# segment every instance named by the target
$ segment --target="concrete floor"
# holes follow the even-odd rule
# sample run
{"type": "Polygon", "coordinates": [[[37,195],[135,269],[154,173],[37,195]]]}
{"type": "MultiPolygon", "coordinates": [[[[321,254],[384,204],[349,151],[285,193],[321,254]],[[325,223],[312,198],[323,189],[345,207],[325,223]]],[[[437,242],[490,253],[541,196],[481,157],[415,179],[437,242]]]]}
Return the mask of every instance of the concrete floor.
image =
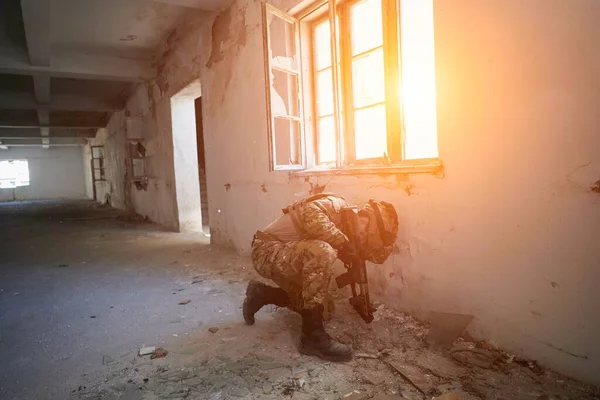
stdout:
{"type": "Polygon", "coordinates": [[[153,346],[206,329],[212,324],[238,319],[245,283],[238,271],[244,271],[247,261],[230,252],[209,245],[209,239],[200,234],[194,236],[165,232],[150,224],[132,220],[121,213],[86,202],[0,203],[0,399],[63,399],[85,379],[90,380],[101,370],[103,357],[122,353],[146,345],[153,346]],[[188,305],[178,305],[181,300],[192,300],[188,305]]]}
{"type": "Polygon", "coordinates": [[[347,304],[347,290],[333,291],[337,312],[326,328],[334,337],[355,347],[355,359],[347,363],[329,363],[297,353],[300,318],[289,310],[266,307],[257,315],[257,324],[247,327],[239,314],[246,282],[254,274],[248,259],[209,244],[206,236],[170,233],[112,210],[86,202],[0,203],[0,399],[99,400],[230,399],[277,400],[283,398],[322,400],[340,400],[351,394],[360,399],[425,400],[451,391],[462,400],[600,399],[600,390],[543,369],[526,360],[519,360],[484,343],[457,341],[452,349],[490,360],[490,368],[482,368],[480,359],[459,358],[427,349],[427,327],[409,316],[379,306],[373,324],[366,325],[347,304]],[[152,360],[136,353],[143,346],[165,347],[169,356],[152,360]]]}

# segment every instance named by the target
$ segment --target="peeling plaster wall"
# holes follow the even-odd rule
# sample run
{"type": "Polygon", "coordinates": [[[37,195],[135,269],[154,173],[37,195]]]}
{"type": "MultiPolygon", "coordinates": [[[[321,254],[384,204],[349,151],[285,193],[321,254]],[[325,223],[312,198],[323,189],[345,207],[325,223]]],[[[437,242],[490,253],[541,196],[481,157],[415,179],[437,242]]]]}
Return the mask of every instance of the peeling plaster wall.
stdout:
{"type": "MultiPolygon", "coordinates": [[[[600,178],[599,133],[600,74],[600,5],[594,0],[561,1],[557,0],[501,1],[435,0],[435,17],[438,99],[439,153],[445,165],[446,176],[364,177],[293,179],[286,173],[269,173],[260,8],[259,2],[237,2],[229,11],[217,18],[212,26],[212,51],[202,76],[210,202],[212,241],[248,252],[253,233],[279,215],[280,208],[304,196],[318,183],[360,204],[372,196],[393,202],[400,213],[401,228],[397,252],[385,265],[371,269],[373,288],[392,307],[425,313],[432,310],[475,314],[471,335],[487,339],[521,355],[537,359],[549,366],[591,382],[600,383],[599,315],[595,299],[600,287],[600,197],[588,189],[600,178]]],[[[292,4],[275,1],[274,5],[287,10],[292,4]]]]}
{"type": "Polygon", "coordinates": [[[30,185],[22,187],[15,188],[13,197],[13,189],[0,189],[0,201],[25,200],[76,199],[82,199],[86,197],[85,186],[85,176],[83,168],[83,153],[81,147],[52,147],[45,150],[41,147],[16,147],[9,150],[0,152],[0,160],[27,160],[30,174],[30,185]]]}
{"type": "Polygon", "coordinates": [[[166,38],[160,47],[162,51],[154,64],[158,75],[153,81],[138,85],[127,102],[125,110],[113,114],[107,130],[115,133],[107,138],[97,138],[95,144],[110,143],[107,153],[111,153],[111,171],[110,186],[119,206],[128,208],[172,230],[179,230],[177,199],[175,189],[174,159],[171,112],[171,97],[200,77],[203,61],[208,55],[209,47],[206,38],[210,38],[210,22],[213,17],[212,13],[197,11],[189,11],[176,29],[166,38]],[[146,147],[146,171],[150,181],[146,190],[138,190],[125,179],[126,168],[125,151],[126,140],[125,125],[126,118],[142,118],[144,139],[146,147]]]}
{"type": "MultiPolygon", "coordinates": [[[[281,214],[279,209],[321,187],[342,194],[351,202],[362,203],[370,197],[391,201],[398,208],[401,224],[396,253],[383,266],[371,268],[372,287],[389,306],[425,314],[431,310],[475,314],[470,333],[568,374],[600,385],[599,315],[595,299],[600,289],[600,196],[589,189],[600,179],[600,134],[600,114],[596,109],[600,101],[600,6],[596,0],[507,0],[501,1],[435,0],[435,25],[438,106],[439,154],[445,165],[445,178],[417,174],[409,177],[350,177],[292,178],[285,172],[269,173],[260,2],[240,0],[218,16],[192,15],[165,43],[165,55],[157,65],[159,78],[147,86],[140,87],[128,104],[128,113],[145,116],[153,154],[154,173],[148,192],[131,192],[134,210],[173,228],[177,223],[169,97],[199,76],[202,84],[208,196],[212,241],[248,253],[253,233],[281,214]]],[[[273,1],[274,6],[288,10],[294,2],[273,1]]]]}
{"type": "MultiPolygon", "coordinates": [[[[107,203],[116,208],[121,209],[126,209],[130,208],[125,181],[125,173],[126,169],[125,164],[125,121],[123,116],[124,111],[114,113],[106,128],[99,129],[95,139],[90,141],[88,145],[98,146],[104,146],[105,181],[96,183],[97,197],[97,201],[103,203],[107,203]]],[[[86,152],[92,151],[87,145],[86,152]]]]}

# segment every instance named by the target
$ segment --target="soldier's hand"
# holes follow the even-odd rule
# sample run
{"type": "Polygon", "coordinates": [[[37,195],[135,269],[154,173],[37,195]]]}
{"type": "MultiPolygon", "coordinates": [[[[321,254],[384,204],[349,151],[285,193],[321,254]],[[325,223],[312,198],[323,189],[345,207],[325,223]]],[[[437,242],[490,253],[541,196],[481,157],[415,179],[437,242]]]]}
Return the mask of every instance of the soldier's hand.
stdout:
{"type": "Polygon", "coordinates": [[[354,258],[354,249],[350,242],[346,242],[343,247],[338,250],[338,257],[340,260],[346,264],[351,264],[354,258]]]}

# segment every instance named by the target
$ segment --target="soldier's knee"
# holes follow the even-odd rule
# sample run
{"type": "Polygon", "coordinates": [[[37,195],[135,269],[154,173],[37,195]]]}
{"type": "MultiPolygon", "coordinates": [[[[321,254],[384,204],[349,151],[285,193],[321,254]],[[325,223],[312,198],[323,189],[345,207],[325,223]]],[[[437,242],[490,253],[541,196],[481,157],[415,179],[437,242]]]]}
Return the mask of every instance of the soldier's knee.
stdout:
{"type": "Polygon", "coordinates": [[[331,245],[326,242],[318,240],[314,240],[311,244],[308,249],[311,255],[321,260],[325,263],[329,264],[333,264],[337,257],[337,253],[335,249],[331,245]]]}

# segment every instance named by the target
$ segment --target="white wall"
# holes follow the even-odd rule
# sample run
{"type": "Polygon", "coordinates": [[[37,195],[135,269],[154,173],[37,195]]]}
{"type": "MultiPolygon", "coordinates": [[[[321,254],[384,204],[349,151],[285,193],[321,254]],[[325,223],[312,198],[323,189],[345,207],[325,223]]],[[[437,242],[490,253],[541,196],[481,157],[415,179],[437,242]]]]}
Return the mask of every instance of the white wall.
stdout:
{"type": "MultiPolygon", "coordinates": [[[[83,165],[83,156],[82,147],[77,147],[53,147],[46,149],[39,147],[15,147],[5,151],[0,151],[0,160],[13,159],[24,159],[28,161],[30,176],[30,186],[14,188],[14,199],[20,200],[65,199],[77,199],[86,198],[85,179],[83,165]]],[[[0,201],[13,200],[13,189],[0,189],[0,201]]]]}
{"type": "MultiPolygon", "coordinates": [[[[202,83],[204,125],[212,241],[247,253],[255,230],[267,225],[288,203],[309,194],[312,186],[318,183],[358,204],[372,197],[391,201],[399,211],[401,226],[396,252],[385,265],[371,269],[372,287],[389,306],[424,314],[432,310],[474,314],[471,335],[489,340],[521,356],[529,357],[568,374],[600,385],[600,315],[596,306],[600,285],[600,196],[588,190],[600,177],[600,114],[597,110],[600,99],[600,3],[596,0],[435,0],[436,65],[439,155],[445,166],[445,178],[426,175],[292,178],[287,172],[268,173],[267,128],[260,1],[238,0],[232,7],[215,17],[192,13],[164,46],[166,56],[158,63],[158,79],[139,88],[128,104],[129,113],[147,117],[156,173],[148,192],[133,193],[135,209],[170,227],[177,223],[169,97],[200,76],[202,83]]],[[[295,1],[275,0],[273,5],[288,10],[295,1]]],[[[110,122],[118,126],[119,115],[110,122]]]]}

